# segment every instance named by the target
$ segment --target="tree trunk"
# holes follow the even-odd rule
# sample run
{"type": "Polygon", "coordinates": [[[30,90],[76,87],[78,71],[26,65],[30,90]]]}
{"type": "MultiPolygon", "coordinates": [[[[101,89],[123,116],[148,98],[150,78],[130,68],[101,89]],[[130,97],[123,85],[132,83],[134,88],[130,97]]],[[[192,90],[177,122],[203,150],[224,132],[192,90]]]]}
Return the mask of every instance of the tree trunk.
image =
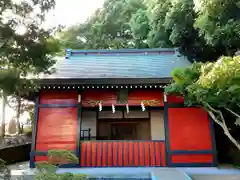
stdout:
{"type": "Polygon", "coordinates": [[[214,114],[213,112],[209,111],[208,110],[209,114],[213,120],[215,122],[219,125],[221,126],[224,131],[225,134],[229,139],[238,149],[239,151],[240,149],[240,143],[233,137],[229,131],[227,126],[225,122],[225,118],[224,120],[222,116],[221,122],[219,119],[218,121],[218,119],[214,114]]]}
{"type": "Polygon", "coordinates": [[[1,131],[0,129],[1,133],[0,136],[3,137],[4,137],[6,132],[5,131],[5,126],[6,122],[5,115],[6,110],[7,96],[3,93],[2,103],[2,107],[1,112],[2,110],[1,114],[2,112],[1,121],[1,131]]]}
{"type": "Polygon", "coordinates": [[[21,99],[19,96],[17,99],[17,113],[16,118],[17,130],[17,134],[21,134],[22,132],[21,126],[20,123],[20,118],[21,104],[21,99]]]}

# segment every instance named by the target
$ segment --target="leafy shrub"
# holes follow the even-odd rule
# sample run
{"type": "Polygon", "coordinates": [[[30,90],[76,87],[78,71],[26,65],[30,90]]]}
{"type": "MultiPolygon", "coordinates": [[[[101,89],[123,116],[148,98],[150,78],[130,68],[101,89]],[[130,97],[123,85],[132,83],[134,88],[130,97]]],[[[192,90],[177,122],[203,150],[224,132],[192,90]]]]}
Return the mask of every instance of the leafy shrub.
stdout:
{"type": "Polygon", "coordinates": [[[73,180],[83,180],[87,179],[87,175],[85,174],[74,174],[74,176],[73,180]]]}
{"type": "Polygon", "coordinates": [[[61,175],[55,173],[43,172],[45,173],[41,172],[43,173],[38,173],[36,174],[34,179],[37,180],[59,180],[61,175]]]}
{"type": "MultiPolygon", "coordinates": [[[[83,174],[78,174],[68,173],[58,174],[56,173],[57,169],[57,167],[55,164],[56,162],[49,161],[51,162],[43,161],[41,161],[43,162],[38,162],[36,166],[38,171],[37,172],[35,178],[35,180],[85,180],[87,179],[87,175],[83,174]]],[[[48,153],[49,159],[50,157],[58,159],[59,158],[64,162],[66,161],[70,163],[77,164],[78,162],[78,157],[73,154],[72,152],[65,150],[49,150],[48,153]]]]}
{"type": "MultiPolygon", "coordinates": [[[[59,160],[59,159],[69,163],[76,164],[80,163],[79,162],[79,161],[78,157],[71,152],[67,150],[50,150],[49,149],[48,154],[49,157],[54,159],[54,158],[59,160]]],[[[53,161],[52,163],[54,163],[53,161]]]]}
{"type": "Polygon", "coordinates": [[[57,166],[54,165],[46,161],[40,161],[42,162],[38,162],[36,165],[36,167],[39,172],[43,172],[44,174],[44,172],[55,173],[57,169],[57,166]]]}

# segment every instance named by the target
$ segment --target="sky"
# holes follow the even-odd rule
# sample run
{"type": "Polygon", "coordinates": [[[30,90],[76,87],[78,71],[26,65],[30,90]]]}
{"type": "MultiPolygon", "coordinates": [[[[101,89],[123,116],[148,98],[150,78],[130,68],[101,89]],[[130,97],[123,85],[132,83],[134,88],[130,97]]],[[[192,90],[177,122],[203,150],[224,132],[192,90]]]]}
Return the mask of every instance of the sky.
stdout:
{"type": "MultiPolygon", "coordinates": [[[[89,16],[94,13],[95,10],[102,7],[104,0],[56,0],[56,8],[46,15],[46,27],[50,27],[58,25],[63,25],[67,27],[86,21],[89,16]]],[[[15,113],[12,109],[8,108],[6,108],[6,121],[9,122],[9,121],[15,113]]],[[[0,122],[1,120],[2,104],[2,100],[0,98],[0,122]]],[[[21,118],[22,121],[27,118],[28,118],[28,114],[24,114],[21,118]]]]}
{"type": "Polygon", "coordinates": [[[56,0],[56,6],[54,10],[46,16],[46,24],[49,26],[56,25],[60,25],[58,24],[64,25],[68,27],[75,24],[84,22],[91,14],[93,14],[96,9],[102,7],[104,0],[56,0]]]}

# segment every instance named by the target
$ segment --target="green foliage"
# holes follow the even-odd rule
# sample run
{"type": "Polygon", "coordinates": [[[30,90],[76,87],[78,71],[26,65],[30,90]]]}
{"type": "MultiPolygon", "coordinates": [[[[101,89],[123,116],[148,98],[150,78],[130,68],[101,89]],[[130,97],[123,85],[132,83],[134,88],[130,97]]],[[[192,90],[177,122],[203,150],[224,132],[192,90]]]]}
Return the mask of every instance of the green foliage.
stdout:
{"type": "Polygon", "coordinates": [[[206,102],[213,107],[222,108],[226,107],[233,108],[238,105],[240,98],[240,56],[233,57],[221,57],[217,62],[213,63],[194,63],[191,67],[184,69],[177,69],[172,72],[174,82],[166,88],[166,93],[177,93],[185,96],[189,101],[185,101],[189,105],[202,105],[206,102]]]}
{"type": "Polygon", "coordinates": [[[37,173],[34,178],[36,180],[59,180],[61,176],[59,174],[46,172],[47,173],[37,173]]]}
{"type": "Polygon", "coordinates": [[[164,25],[167,12],[170,10],[171,6],[171,1],[169,0],[153,0],[148,3],[148,13],[150,30],[148,35],[147,42],[150,48],[159,47],[172,47],[173,45],[169,38],[169,33],[166,29],[164,25]]]}
{"type": "Polygon", "coordinates": [[[2,90],[8,94],[22,94],[31,89],[24,89],[24,85],[28,86],[34,83],[26,78],[29,75],[35,75],[41,73],[48,73],[51,66],[55,63],[52,57],[55,51],[58,51],[57,43],[53,43],[54,40],[49,39],[56,29],[46,30],[42,28],[42,23],[44,19],[44,15],[55,6],[55,0],[37,0],[39,1],[32,0],[19,2],[8,0],[3,0],[0,5],[0,37],[1,41],[0,52],[0,90],[2,90]],[[37,6],[40,11],[34,11],[37,6]],[[11,14],[8,17],[6,13],[11,14]]]}
{"type": "Polygon", "coordinates": [[[203,35],[207,43],[214,46],[219,45],[223,46],[225,49],[225,55],[233,55],[239,46],[240,38],[240,29],[239,0],[227,0],[229,1],[221,0],[201,0],[201,7],[199,10],[199,14],[196,21],[195,25],[200,31],[200,35],[203,35]]]}
{"type": "Polygon", "coordinates": [[[139,9],[136,13],[137,14],[133,14],[129,22],[129,27],[130,25],[132,33],[134,40],[135,38],[135,46],[138,48],[145,47],[148,45],[143,42],[143,41],[147,39],[148,34],[149,30],[149,21],[147,15],[147,11],[143,9],[139,9]]]}
{"type": "Polygon", "coordinates": [[[224,1],[224,8],[218,0],[203,1],[197,12],[195,5],[194,0],[117,0],[108,0],[104,3],[103,8],[99,9],[90,17],[88,21],[82,24],[74,26],[60,33],[60,40],[62,48],[89,49],[108,49],[131,48],[157,48],[178,47],[180,52],[191,60],[204,62],[209,61],[213,61],[222,55],[231,54],[235,52],[239,46],[239,12],[235,10],[240,7],[235,4],[236,0],[224,1]],[[216,5],[211,7],[211,3],[216,5]]]}
{"type": "Polygon", "coordinates": [[[177,69],[173,71],[173,82],[164,90],[169,94],[178,94],[184,96],[185,104],[189,106],[199,106],[207,110],[210,115],[215,122],[222,127],[225,133],[228,137],[240,151],[240,145],[238,141],[234,139],[229,131],[228,125],[233,123],[232,119],[225,119],[223,112],[226,111],[232,114],[235,118],[235,125],[239,125],[240,113],[240,71],[240,56],[236,56],[234,57],[222,57],[213,63],[194,63],[191,67],[183,69],[177,69]]]}
{"type": "Polygon", "coordinates": [[[87,177],[87,175],[83,174],[77,174],[67,173],[63,173],[65,174],[61,174],[59,180],[85,180],[87,177]]]}
{"type": "Polygon", "coordinates": [[[41,161],[43,162],[38,162],[36,165],[37,170],[42,173],[47,173],[45,172],[51,173],[55,173],[57,169],[57,166],[54,165],[46,161],[41,161]]]}
{"type": "MultiPolygon", "coordinates": [[[[49,73],[52,66],[55,62],[52,56],[60,49],[59,43],[51,36],[59,29],[54,28],[47,30],[43,28],[42,24],[45,18],[45,14],[55,6],[55,0],[31,0],[23,1],[1,0],[0,7],[0,92],[6,95],[16,95],[20,96],[29,94],[37,84],[36,81],[28,79],[29,76],[35,76],[41,73],[49,73]]],[[[17,119],[18,132],[20,132],[20,125],[19,120],[20,114],[18,110],[16,119],[17,119]]],[[[3,130],[5,126],[4,118],[2,121],[2,136],[5,134],[3,130]]]]}
{"type": "Polygon", "coordinates": [[[74,178],[71,180],[83,180],[87,179],[87,175],[85,174],[74,174],[74,178]]]}
{"type": "Polygon", "coordinates": [[[70,162],[73,164],[78,164],[79,162],[78,157],[71,152],[67,150],[49,150],[48,152],[48,156],[51,157],[57,157],[70,162]]]}
{"type": "MultiPolygon", "coordinates": [[[[37,173],[35,177],[35,180],[83,180],[87,179],[87,175],[85,174],[80,174],[66,173],[60,174],[56,173],[58,167],[49,162],[43,161],[38,163],[37,164],[37,173]]],[[[78,163],[78,159],[72,152],[65,150],[49,150],[48,152],[48,156],[51,157],[53,156],[63,158],[72,162],[73,163],[78,163]]]]}

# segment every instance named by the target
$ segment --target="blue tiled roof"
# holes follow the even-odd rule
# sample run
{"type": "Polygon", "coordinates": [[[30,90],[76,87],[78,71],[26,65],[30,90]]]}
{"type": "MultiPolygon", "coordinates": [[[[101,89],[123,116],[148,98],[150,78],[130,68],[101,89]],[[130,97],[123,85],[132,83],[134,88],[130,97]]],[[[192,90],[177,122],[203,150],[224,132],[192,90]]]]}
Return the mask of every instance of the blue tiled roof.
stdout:
{"type": "Polygon", "coordinates": [[[132,50],[127,49],[123,50],[67,50],[68,59],[58,60],[55,67],[56,72],[43,78],[72,79],[78,78],[76,79],[97,78],[167,78],[171,77],[171,72],[174,68],[179,67],[186,67],[190,65],[190,62],[184,56],[180,56],[178,52],[173,49],[134,49],[132,50]]]}

